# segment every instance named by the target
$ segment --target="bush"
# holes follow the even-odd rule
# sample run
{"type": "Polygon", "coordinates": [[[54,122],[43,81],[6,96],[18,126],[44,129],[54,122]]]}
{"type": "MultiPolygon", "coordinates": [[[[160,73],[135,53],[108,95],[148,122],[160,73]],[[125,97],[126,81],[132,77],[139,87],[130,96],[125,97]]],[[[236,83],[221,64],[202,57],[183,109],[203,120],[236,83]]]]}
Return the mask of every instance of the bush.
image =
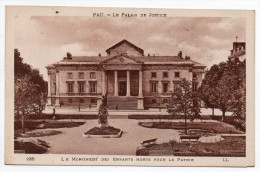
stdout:
{"type": "Polygon", "coordinates": [[[149,156],[149,150],[147,149],[138,149],[136,152],[136,156],[149,156]]]}

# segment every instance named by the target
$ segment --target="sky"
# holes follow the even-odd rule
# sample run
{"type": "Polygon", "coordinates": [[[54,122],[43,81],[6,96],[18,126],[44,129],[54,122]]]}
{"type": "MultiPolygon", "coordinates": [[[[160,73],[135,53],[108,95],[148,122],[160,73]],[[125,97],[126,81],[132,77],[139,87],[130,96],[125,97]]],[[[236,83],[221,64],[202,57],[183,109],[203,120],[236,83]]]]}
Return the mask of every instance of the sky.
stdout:
{"type": "Polygon", "coordinates": [[[47,80],[47,71],[46,66],[59,61],[65,57],[68,51],[74,56],[97,56],[100,52],[104,57],[106,54],[105,50],[124,39],[129,41],[144,50],[144,54],[157,55],[169,55],[176,56],[180,50],[183,52],[183,56],[190,56],[192,60],[199,62],[205,65],[209,68],[213,65],[227,60],[231,50],[233,42],[235,42],[237,35],[239,43],[245,41],[245,33],[246,27],[244,18],[196,17],[179,17],[157,18],[103,18],[83,17],[55,16],[33,16],[29,17],[17,17],[15,28],[15,47],[18,48],[24,61],[33,67],[39,69],[45,80],[47,80]]]}

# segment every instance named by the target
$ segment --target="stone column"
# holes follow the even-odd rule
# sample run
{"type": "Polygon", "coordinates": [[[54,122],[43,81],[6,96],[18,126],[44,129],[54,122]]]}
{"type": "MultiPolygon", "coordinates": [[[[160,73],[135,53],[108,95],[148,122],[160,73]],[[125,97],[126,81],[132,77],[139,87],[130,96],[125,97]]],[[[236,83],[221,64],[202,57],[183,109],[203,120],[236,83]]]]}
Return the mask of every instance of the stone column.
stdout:
{"type": "Polygon", "coordinates": [[[106,93],[106,74],[104,70],[102,70],[102,95],[105,95],[106,93]]]}
{"type": "Polygon", "coordinates": [[[130,93],[130,71],[127,71],[127,91],[126,96],[131,96],[130,93]]]}
{"type": "Polygon", "coordinates": [[[59,92],[60,91],[59,88],[59,71],[56,71],[56,93],[55,106],[60,106],[59,92]]]}
{"type": "Polygon", "coordinates": [[[142,78],[144,78],[142,76],[143,74],[141,70],[139,72],[139,92],[138,96],[137,109],[144,109],[143,100],[144,99],[143,94],[142,84],[143,80],[142,78]]]}
{"type": "Polygon", "coordinates": [[[51,106],[51,74],[48,70],[48,89],[47,102],[47,106],[51,106]]]}
{"type": "Polygon", "coordinates": [[[142,76],[142,72],[140,69],[139,74],[139,93],[138,97],[143,97],[142,83],[143,81],[142,76]]]}
{"type": "Polygon", "coordinates": [[[118,72],[116,71],[114,71],[114,81],[115,79],[114,88],[114,96],[118,96],[118,72]]]}

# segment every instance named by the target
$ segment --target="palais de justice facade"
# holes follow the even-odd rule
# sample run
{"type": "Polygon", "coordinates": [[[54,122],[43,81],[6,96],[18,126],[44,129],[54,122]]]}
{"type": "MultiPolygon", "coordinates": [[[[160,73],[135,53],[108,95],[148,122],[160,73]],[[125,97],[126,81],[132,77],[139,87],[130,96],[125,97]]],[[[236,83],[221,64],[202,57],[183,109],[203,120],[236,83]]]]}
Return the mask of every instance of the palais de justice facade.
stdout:
{"type": "Polygon", "coordinates": [[[46,67],[48,71],[48,105],[65,106],[82,106],[98,108],[101,101],[102,95],[107,93],[108,97],[108,108],[113,109],[143,109],[164,107],[168,101],[171,92],[177,87],[182,77],[192,82],[193,89],[196,90],[200,85],[204,76],[204,72],[205,66],[190,59],[190,57],[182,57],[182,52],[180,51],[177,56],[144,56],[144,50],[125,40],[123,40],[106,50],[107,56],[73,56],[69,53],[60,61],[46,67]]]}

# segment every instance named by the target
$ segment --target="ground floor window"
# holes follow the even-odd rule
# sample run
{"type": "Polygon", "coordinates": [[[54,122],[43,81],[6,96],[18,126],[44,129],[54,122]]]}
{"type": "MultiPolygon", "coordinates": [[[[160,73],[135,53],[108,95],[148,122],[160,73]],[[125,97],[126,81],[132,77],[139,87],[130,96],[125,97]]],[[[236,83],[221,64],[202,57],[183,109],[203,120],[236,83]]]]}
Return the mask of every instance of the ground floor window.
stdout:
{"type": "Polygon", "coordinates": [[[73,102],[72,99],[69,99],[69,103],[72,103],[73,102]]]}
{"type": "Polygon", "coordinates": [[[156,104],[156,99],[152,99],[152,103],[155,104],[156,104]]]}
{"type": "Polygon", "coordinates": [[[197,83],[193,83],[192,86],[193,91],[197,91],[198,84],[197,83]]]}
{"type": "Polygon", "coordinates": [[[91,99],[91,104],[96,104],[96,99],[91,99]]]}
{"type": "Polygon", "coordinates": [[[96,93],[97,91],[97,83],[95,82],[89,82],[89,90],[90,88],[89,92],[92,93],[96,93]]]}
{"type": "Polygon", "coordinates": [[[163,99],[163,103],[168,103],[168,99],[163,99]]]}
{"type": "Polygon", "coordinates": [[[85,92],[85,82],[79,82],[78,85],[78,89],[79,93],[81,93],[85,92]]]}
{"type": "Polygon", "coordinates": [[[73,93],[73,87],[74,83],[72,82],[68,82],[67,85],[67,92],[69,93],[73,93]]]}
{"type": "Polygon", "coordinates": [[[80,103],[84,103],[84,99],[80,99],[80,103]]]}
{"type": "Polygon", "coordinates": [[[169,84],[167,83],[163,83],[163,91],[164,93],[168,92],[168,88],[169,84]]]}
{"type": "Polygon", "coordinates": [[[152,93],[156,93],[158,88],[157,84],[158,86],[158,83],[156,82],[151,82],[150,88],[151,86],[151,91],[152,93]]]}

